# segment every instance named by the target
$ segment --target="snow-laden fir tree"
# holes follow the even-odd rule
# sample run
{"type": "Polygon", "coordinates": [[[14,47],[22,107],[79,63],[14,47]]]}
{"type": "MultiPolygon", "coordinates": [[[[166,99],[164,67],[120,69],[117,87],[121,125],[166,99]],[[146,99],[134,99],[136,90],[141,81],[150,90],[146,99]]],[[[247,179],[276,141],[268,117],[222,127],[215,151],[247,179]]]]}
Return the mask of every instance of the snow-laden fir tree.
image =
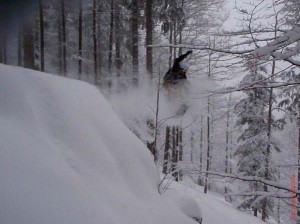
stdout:
{"type": "MultiPolygon", "coordinates": [[[[269,167],[269,180],[276,180],[276,172],[272,165],[271,154],[267,153],[269,141],[267,134],[268,126],[268,107],[270,91],[264,83],[261,87],[263,88],[250,88],[253,83],[258,84],[266,80],[265,75],[267,71],[264,67],[259,66],[252,62],[248,62],[246,65],[246,69],[248,73],[240,83],[241,87],[250,87],[243,91],[246,95],[246,97],[238,102],[235,106],[235,110],[237,114],[237,125],[244,128],[242,133],[238,138],[239,143],[235,153],[238,158],[238,172],[246,176],[253,176],[265,178],[265,166],[266,158],[268,155],[269,167]]],[[[239,207],[243,209],[249,209],[252,207],[255,216],[257,216],[257,212],[262,210],[263,200],[259,200],[255,194],[252,196],[247,198],[239,207]]],[[[255,182],[249,182],[249,192],[261,192],[265,190],[262,184],[255,182]]],[[[272,213],[272,200],[266,198],[267,202],[267,214],[272,213]]],[[[271,137],[271,152],[279,151],[278,147],[271,137]]],[[[272,117],[272,128],[278,127],[278,123],[272,117]]]]}
{"type": "MultiPolygon", "coordinates": [[[[298,156],[297,161],[299,165],[300,161],[300,90],[299,85],[292,85],[283,88],[281,93],[280,95],[282,99],[279,103],[278,106],[284,108],[288,113],[291,119],[291,121],[297,121],[298,131],[298,156]]],[[[300,73],[296,72],[294,68],[291,69],[291,70],[287,72],[282,74],[282,78],[285,82],[290,83],[295,83],[300,82],[300,73]]],[[[297,189],[300,190],[300,167],[298,164],[297,173],[297,189]]],[[[297,203],[299,207],[300,204],[300,197],[298,194],[297,199],[297,203]]],[[[297,209],[297,215],[299,219],[300,217],[300,208],[297,209]]]]}

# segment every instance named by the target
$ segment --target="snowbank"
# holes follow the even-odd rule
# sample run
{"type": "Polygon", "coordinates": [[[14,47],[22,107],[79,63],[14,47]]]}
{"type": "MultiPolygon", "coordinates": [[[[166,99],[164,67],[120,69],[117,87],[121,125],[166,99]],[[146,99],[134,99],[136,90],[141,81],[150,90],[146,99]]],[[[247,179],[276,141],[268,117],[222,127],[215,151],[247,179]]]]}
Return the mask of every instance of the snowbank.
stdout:
{"type": "Polygon", "coordinates": [[[203,193],[203,188],[186,179],[184,183],[171,182],[172,183],[163,195],[163,196],[173,204],[178,205],[181,210],[186,214],[191,217],[202,217],[202,223],[205,224],[265,224],[266,222],[261,221],[259,218],[255,217],[251,214],[246,212],[240,211],[233,207],[233,205],[225,201],[223,196],[216,193],[209,192],[206,194],[203,193]]]}
{"type": "Polygon", "coordinates": [[[119,120],[112,109],[96,88],[88,84],[26,69],[0,65],[0,140],[1,144],[0,157],[0,201],[0,224],[9,224],[123,224],[191,224],[196,222],[187,217],[201,217],[201,210],[203,217],[203,224],[237,224],[246,223],[257,224],[263,222],[249,214],[236,210],[221,197],[213,194],[202,194],[203,190],[196,185],[186,186],[173,182],[170,187],[163,195],[159,195],[157,190],[158,174],[151,155],[146,148],[119,120]]]}
{"type": "Polygon", "coordinates": [[[109,105],[96,88],[84,83],[30,70],[0,65],[0,140],[1,144],[0,157],[0,200],[0,224],[83,224],[142,224],[177,224],[194,223],[190,219],[166,202],[158,193],[157,188],[158,174],[153,162],[153,158],[145,147],[119,120],[109,105]]]}

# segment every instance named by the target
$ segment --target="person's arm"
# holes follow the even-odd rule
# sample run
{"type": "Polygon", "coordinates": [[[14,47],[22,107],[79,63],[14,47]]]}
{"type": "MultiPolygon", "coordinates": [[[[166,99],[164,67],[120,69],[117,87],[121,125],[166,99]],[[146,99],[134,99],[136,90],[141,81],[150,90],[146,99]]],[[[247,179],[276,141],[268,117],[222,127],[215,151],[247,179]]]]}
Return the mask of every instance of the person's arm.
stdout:
{"type": "Polygon", "coordinates": [[[190,51],[188,51],[184,54],[180,56],[174,60],[173,68],[175,68],[179,67],[179,63],[183,60],[190,54],[192,53],[191,49],[190,51]]]}

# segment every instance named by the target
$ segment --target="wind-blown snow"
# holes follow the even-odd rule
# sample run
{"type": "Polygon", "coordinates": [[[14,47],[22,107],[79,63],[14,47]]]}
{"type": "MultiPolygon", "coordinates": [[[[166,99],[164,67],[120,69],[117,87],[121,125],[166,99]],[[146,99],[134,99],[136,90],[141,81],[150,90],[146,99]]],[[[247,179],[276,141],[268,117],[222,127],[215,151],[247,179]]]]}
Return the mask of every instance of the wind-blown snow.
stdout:
{"type": "Polygon", "coordinates": [[[183,224],[194,223],[177,209],[167,204],[157,191],[158,174],[151,155],[143,144],[121,123],[109,105],[96,88],[88,84],[26,69],[0,65],[0,140],[1,144],[0,157],[0,200],[0,224],[77,224],[122,224],[157,224],[162,223],[183,224]]]}

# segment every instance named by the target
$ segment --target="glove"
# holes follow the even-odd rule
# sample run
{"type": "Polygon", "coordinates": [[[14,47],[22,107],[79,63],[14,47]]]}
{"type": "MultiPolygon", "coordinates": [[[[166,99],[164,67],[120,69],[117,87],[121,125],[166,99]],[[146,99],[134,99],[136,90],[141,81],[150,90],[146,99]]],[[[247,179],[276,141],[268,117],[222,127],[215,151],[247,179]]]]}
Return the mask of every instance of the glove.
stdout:
{"type": "Polygon", "coordinates": [[[191,54],[193,51],[190,50],[185,53],[187,54],[191,54]]]}

